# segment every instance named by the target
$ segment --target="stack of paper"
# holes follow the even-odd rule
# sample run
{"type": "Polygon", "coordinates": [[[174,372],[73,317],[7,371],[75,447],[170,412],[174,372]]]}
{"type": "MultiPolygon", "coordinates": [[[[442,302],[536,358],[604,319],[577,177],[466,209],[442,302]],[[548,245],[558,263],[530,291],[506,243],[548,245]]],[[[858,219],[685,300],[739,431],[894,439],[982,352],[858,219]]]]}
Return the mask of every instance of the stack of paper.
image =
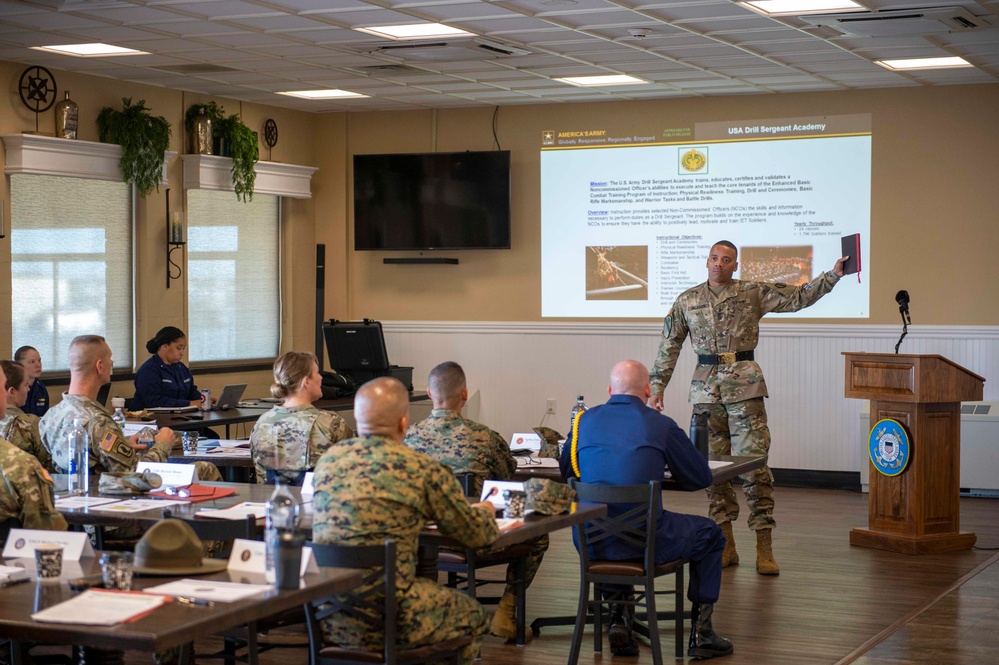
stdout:
{"type": "Polygon", "coordinates": [[[238,520],[245,520],[248,515],[252,515],[257,519],[263,519],[266,515],[266,503],[260,502],[243,502],[225,509],[211,510],[213,509],[202,509],[196,513],[196,517],[203,518],[238,520]]]}
{"type": "Polygon", "coordinates": [[[274,590],[273,585],[263,584],[258,585],[208,580],[182,579],[145,589],[149,592],[179,596],[213,602],[231,602],[274,590]]]}
{"type": "Polygon", "coordinates": [[[28,571],[23,568],[11,566],[0,565],[0,584],[9,583],[28,578],[29,574],[28,571]]]}
{"type": "Polygon", "coordinates": [[[136,619],[152,611],[170,599],[168,596],[129,592],[120,592],[96,589],[90,589],[70,599],[31,615],[33,620],[41,622],[109,626],[136,619]]]}

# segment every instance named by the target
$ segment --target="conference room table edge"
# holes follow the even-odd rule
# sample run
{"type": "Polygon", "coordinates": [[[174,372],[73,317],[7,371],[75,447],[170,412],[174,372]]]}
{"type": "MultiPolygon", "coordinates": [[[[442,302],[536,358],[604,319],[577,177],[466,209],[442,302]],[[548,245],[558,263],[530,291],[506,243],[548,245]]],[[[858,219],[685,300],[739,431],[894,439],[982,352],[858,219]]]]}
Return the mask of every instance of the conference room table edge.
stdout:
{"type": "MultiPolygon", "coordinates": [[[[763,466],[767,463],[768,455],[754,456],[709,455],[708,460],[718,462],[731,462],[728,465],[711,469],[712,473],[713,484],[720,484],[763,466]]],[[[525,466],[518,466],[513,478],[517,480],[526,480],[534,477],[562,481],[561,472],[556,467],[538,468],[529,465],[525,466]]],[[[663,481],[663,490],[669,490],[675,489],[675,482],[666,477],[663,481]]]]}

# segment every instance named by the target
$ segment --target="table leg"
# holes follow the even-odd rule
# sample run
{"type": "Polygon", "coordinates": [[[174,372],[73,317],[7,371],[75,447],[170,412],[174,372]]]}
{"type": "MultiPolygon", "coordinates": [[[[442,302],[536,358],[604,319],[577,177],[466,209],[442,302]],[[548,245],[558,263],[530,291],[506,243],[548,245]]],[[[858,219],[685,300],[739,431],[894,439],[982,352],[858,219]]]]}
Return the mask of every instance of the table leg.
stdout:
{"type": "Polygon", "coordinates": [[[416,576],[431,579],[436,581],[438,577],[437,564],[439,547],[433,544],[427,543],[421,541],[418,545],[418,553],[416,576]]]}

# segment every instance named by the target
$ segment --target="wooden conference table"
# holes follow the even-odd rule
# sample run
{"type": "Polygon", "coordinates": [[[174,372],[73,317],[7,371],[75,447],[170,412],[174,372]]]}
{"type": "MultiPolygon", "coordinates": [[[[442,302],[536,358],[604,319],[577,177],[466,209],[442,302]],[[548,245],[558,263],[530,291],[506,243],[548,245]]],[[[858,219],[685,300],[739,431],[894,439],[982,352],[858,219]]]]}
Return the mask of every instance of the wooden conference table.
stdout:
{"type": "MultiPolygon", "coordinates": [[[[226,629],[252,623],[292,608],[301,607],[304,603],[340,593],[361,583],[361,571],[336,568],[320,568],[320,573],[303,575],[300,589],[290,590],[272,589],[261,595],[232,602],[217,602],[212,606],[188,606],[175,602],[169,602],[136,621],[107,626],[43,623],[32,621],[31,616],[34,612],[72,597],[76,593],[68,588],[68,579],[45,583],[37,582],[22,583],[0,589],[0,637],[12,639],[12,665],[22,665],[23,657],[19,642],[26,641],[59,645],[78,645],[115,649],[136,649],[152,654],[216,634],[226,629]]],[[[230,573],[225,571],[196,578],[215,581],[264,583],[262,579],[247,580],[247,573],[230,573]]],[[[133,577],[133,591],[190,576],[170,577],[137,577],[133,577]]],[[[96,557],[79,561],[85,575],[101,573],[96,557]]]]}
{"type": "MultiPolygon", "coordinates": [[[[719,463],[728,462],[729,464],[712,468],[712,477],[715,484],[719,484],[763,466],[767,460],[767,456],[744,456],[710,455],[709,462],[719,463]]],[[[539,466],[519,464],[514,476],[516,480],[524,481],[532,477],[546,478],[561,481],[562,479],[558,468],[547,467],[543,468],[539,466]]],[[[662,486],[664,490],[676,489],[674,482],[667,478],[663,482],[662,486]]]]}

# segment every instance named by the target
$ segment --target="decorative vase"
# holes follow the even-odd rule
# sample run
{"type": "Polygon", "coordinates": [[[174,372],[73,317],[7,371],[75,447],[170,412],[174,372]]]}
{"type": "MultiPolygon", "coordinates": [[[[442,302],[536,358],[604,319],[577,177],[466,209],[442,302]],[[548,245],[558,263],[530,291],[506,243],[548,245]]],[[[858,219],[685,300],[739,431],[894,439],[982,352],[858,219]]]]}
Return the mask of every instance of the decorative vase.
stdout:
{"type": "Polygon", "coordinates": [[[213,131],[211,119],[202,111],[196,117],[193,122],[191,137],[191,152],[195,154],[213,155],[213,131]]]}
{"type": "Polygon", "coordinates": [[[55,133],[56,137],[69,139],[76,139],[78,130],[79,120],[79,105],[70,99],[70,91],[66,90],[64,99],[55,105],[55,133]]]}

